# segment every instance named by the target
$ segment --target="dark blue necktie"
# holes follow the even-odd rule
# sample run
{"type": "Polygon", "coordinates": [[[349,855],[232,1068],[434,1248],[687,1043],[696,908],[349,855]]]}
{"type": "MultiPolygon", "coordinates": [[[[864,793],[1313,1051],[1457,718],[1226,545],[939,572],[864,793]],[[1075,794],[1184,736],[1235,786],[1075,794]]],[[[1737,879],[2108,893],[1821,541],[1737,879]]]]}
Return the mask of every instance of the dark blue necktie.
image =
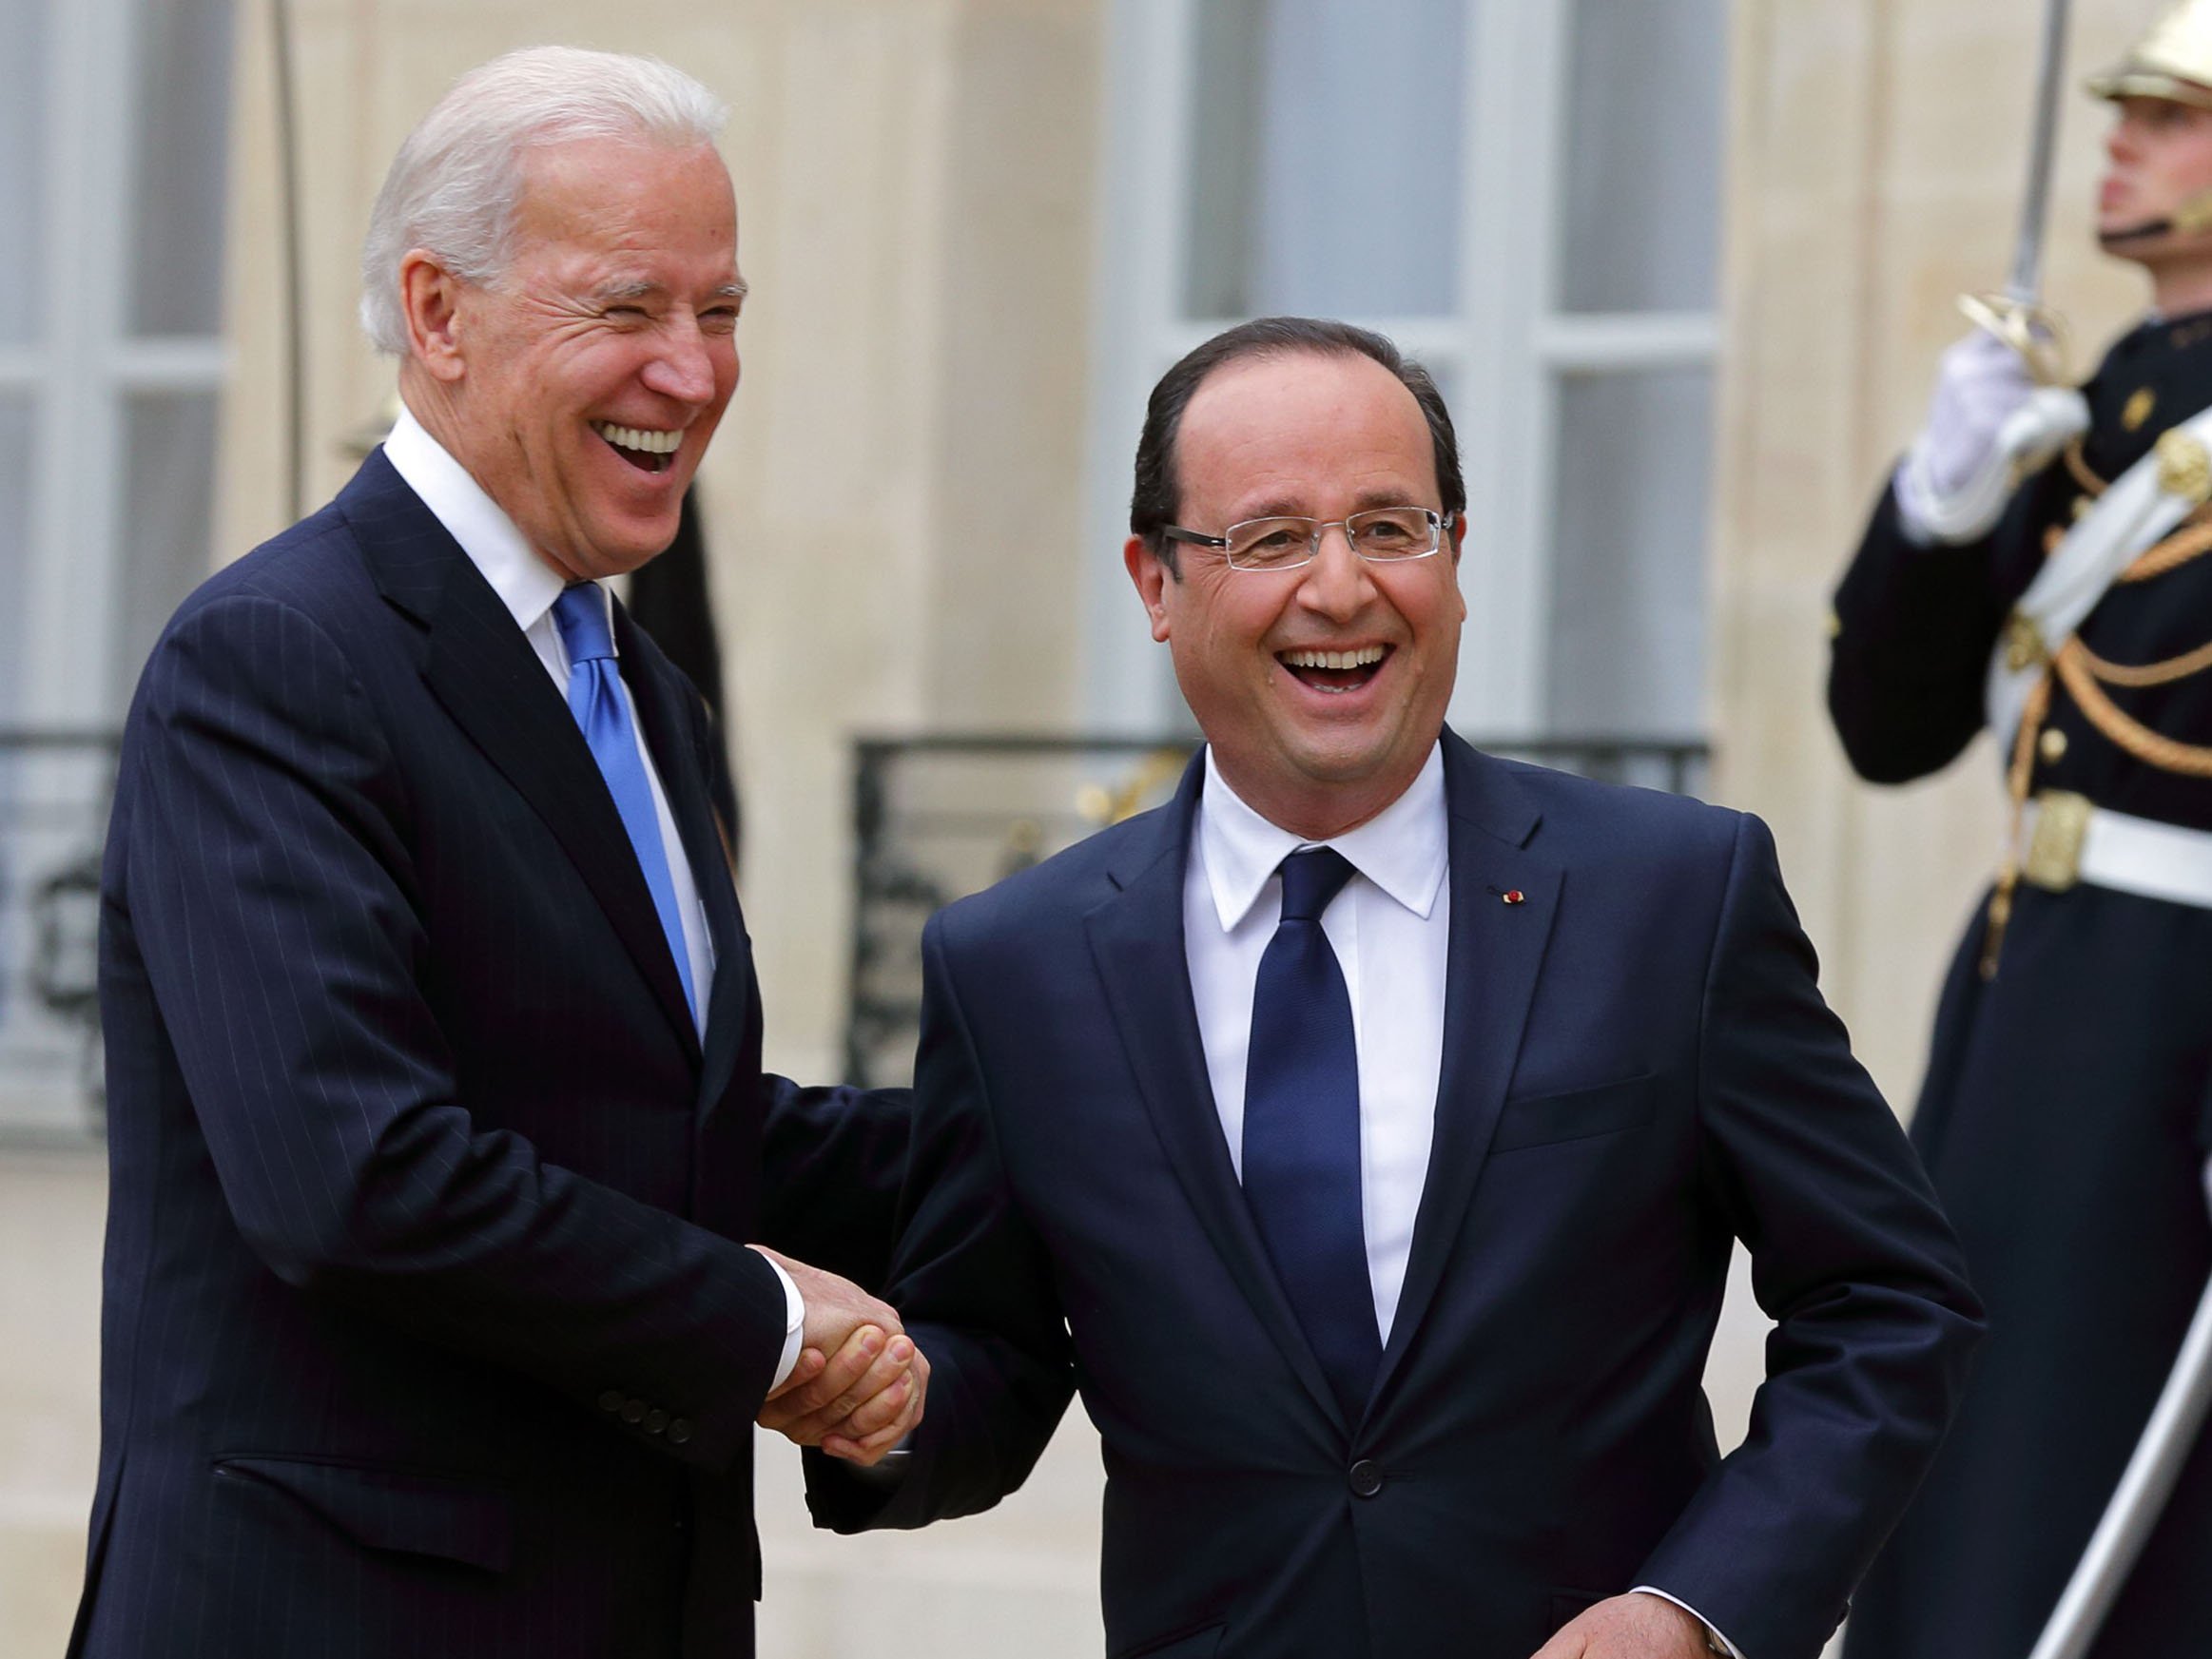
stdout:
{"type": "Polygon", "coordinates": [[[1242,1179],[1247,1201],[1286,1294],[1349,1419],[1359,1420],[1380,1361],[1381,1348],[1364,1238],[1358,1073],[1351,1006],[1341,968],[1321,925],[1321,914],[1354,872],[1333,848],[1291,853],[1282,863],[1283,914],[1258,969],[1250,1037],[1243,1131],[1242,1179]]]}
{"type": "Polygon", "coordinates": [[[555,622],[572,663],[567,690],[569,705],[602,773],[637,858],[680,976],[687,1004],[697,1020],[698,1004],[683,926],[644,761],[635,738],[628,696],[618,670],[607,617],[606,602],[595,584],[584,583],[566,588],[553,606],[555,622]]]}

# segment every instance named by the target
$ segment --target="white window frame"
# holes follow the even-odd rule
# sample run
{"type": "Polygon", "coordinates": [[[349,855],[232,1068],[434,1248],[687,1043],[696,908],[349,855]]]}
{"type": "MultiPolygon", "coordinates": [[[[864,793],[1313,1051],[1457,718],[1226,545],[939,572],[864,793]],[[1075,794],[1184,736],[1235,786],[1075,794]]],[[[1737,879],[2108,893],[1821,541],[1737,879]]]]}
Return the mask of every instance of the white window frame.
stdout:
{"type": "MultiPolygon", "coordinates": [[[[229,357],[220,336],[130,336],[134,136],[135,97],[143,0],[45,0],[41,84],[47,89],[40,223],[23,252],[43,265],[34,338],[0,348],[0,395],[29,404],[24,580],[10,601],[22,607],[0,725],[61,738],[62,743],[9,756],[10,799],[65,808],[64,816],[6,825],[10,882],[61,872],[83,851],[113,764],[106,748],[68,741],[109,734],[123,722],[118,691],[138,665],[117,662],[132,525],[124,522],[128,410],[133,395],[151,392],[217,393],[227,378],[229,357]]],[[[0,1010],[0,1134],[73,1144],[84,1129],[83,1032],[45,1012],[18,984],[0,1010]]],[[[8,917],[10,961],[24,946],[25,916],[8,917]]]]}
{"type": "Polygon", "coordinates": [[[45,84],[49,88],[42,235],[32,244],[45,257],[40,336],[28,346],[0,346],[0,393],[29,396],[33,418],[22,652],[8,724],[75,729],[117,723],[116,623],[124,570],[122,509],[126,409],[132,393],[220,391],[229,358],[220,337],[130,337],[128,327],[132,130],[116,113],[135,107],[126,89],[136,86],[137,0],[49,0],[45,84]]]}
{"type": "MultiPolygon", "coordinates": [[[[1481,734],[1534,737],[1543,734],[1559,393],[1568,376],[1716,365],[1720,337],[1718,312],[1566,313],[1557,303],[1568,95],[1570,0],[1484,0],[1469,15],[1462,164],[1465,190],[1454,314],[1437,317],[1353,317],[1447,376],[1470,504],[1461,583],[1469,599],[1451,723],[1481,734]]],[[[1160,649],[1151,642],[1121,564],[1134,449],[1151,385],[1182,354],[1235,318],[1192,318],[1183,312],[1196,10],[1205,0],[1112,0],[1100,242],[1096,267],[1090,478],[1086,712],[1094,730],[1152,732],[1189,724],[1160,649]]]]}

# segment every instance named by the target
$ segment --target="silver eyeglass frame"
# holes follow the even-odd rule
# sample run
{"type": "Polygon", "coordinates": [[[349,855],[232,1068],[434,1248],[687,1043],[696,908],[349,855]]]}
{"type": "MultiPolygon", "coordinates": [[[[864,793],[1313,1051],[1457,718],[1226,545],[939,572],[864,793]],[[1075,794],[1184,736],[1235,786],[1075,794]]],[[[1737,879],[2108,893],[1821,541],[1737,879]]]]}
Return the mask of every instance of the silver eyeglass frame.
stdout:
{"type": "Polygon", "coordinates": [[[1335,521],[1315,521],[1300,515],[1279,514],[1240,521],[1228,527],[1221,535],[1213,535],[1174,525],[1161,527],[1162,538],[1221,551],[1231,569],[1257,573],[1277,573],[1305,568],[1317,558],[1322,538],[1329,528],[1343,530],[1349,547],[1363,562],[1377,564],[1409,563],[1437,555],[1458,514],[1411,506],[1369,509],[1335,521]],[[1361,551],[1349,530],[1352,522],[1378,512],[1401,512],[1410,511],[1423,513],[1430,524],[1430,544],[1424,551],[1378,557],[1361,551]],[[1292,561],[1259,565],[1239,563],[1230,551],[1239,530],[1257,524],[1309,525],[1306,556],[1292,561]]]}

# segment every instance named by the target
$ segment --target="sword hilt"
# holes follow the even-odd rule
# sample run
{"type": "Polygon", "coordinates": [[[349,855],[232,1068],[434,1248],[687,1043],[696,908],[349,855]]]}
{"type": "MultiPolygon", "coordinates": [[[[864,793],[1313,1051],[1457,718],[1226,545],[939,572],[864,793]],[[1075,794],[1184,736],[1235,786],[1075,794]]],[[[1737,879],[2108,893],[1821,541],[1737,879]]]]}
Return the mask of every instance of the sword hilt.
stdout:
{"type": "Polygon", "coordinates": [[[2039,385],[2071,385],[2067,367],[2068,334],[2063,318],[2054,310],[2032,299],[2003,293],[1962,294],[1957,300],[1958,308],[1973,325],[2005,343],[2019,355],[2039,385]]]}

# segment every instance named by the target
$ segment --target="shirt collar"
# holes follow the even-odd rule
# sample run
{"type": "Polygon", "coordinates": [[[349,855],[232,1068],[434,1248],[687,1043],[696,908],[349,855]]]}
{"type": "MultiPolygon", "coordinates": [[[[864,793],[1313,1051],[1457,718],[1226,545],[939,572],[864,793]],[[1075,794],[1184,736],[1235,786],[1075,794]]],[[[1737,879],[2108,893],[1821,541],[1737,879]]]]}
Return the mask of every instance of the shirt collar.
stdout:
{"type": "Polygon", "coordinates": [[[1215,912],[1225,934],[1241,924],[1284,857],[1300,846],[1324,845],[1335,848],[1369,881],[1411,913],[1426,919],[1432,910],[1447,867],[1447,838],[1441,743],[1432,749],[1416,780],[1379,815],[1351,830],[1319,843],[1308,841],[1268,820],[1238,797],[1220,776],[1211,745],[1206,751],[1204,786],[1198,808],[1197,835],[1215,912]]]}
{"type": "Polygon", "coordinates": [[[467,471],[402,404],[401,414],[383,445],[387,460],[460,546],[525,633],[544,618],[566,585],[563,577],[533,550],[516,525],[467,471]]]}

